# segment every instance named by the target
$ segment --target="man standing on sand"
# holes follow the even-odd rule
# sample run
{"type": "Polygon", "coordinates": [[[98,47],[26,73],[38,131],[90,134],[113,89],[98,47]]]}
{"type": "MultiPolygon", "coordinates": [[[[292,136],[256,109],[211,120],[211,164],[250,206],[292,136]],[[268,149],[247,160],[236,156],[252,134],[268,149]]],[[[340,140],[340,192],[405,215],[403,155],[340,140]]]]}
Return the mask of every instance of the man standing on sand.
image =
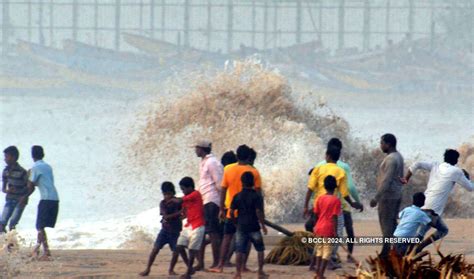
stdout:
{"type": "MultiPolygon", "coordinates": [[[[456,150],[451,149],[447,149],[444,154],[444,162],[440,164],[437,162],[417,162],[411,165],[404,179],[402,179],[402,183],[407,184],[411,176],[418,170],[425,170],[430,172],[429,179],[425,193],[426,199],[425,205],[422,208],[428,215],[431,219],[432,224],[436,231],[423,241],[419,245],[417,249],[418,252],[435,241],[447,235],[449,230],[447,226],[441,218],[450,194],[456,183],[460,185],[468,191],[474,191],[474,185],[467,171],[456,166],[458,162],[459,154],[456,150]]],[[[424,236],[431,227],[425,226],[420,235],[424,236]]]]}
{"type": "Polygon", "coordinates": [[[36,228],[38,232],[37,242],[32,255],[37,256],[42,245],[44,252],[40,259],[41,260],[49,260],[50,254],[45,228],[48,227],[54,228],[56,223],[59,207],[59,199],[57,191],[54,184],[53,172],[51,166],[46,163],[42,160],[44,156],[44,152],[42,146],[32,146],[32,157],[35,163],[30,171],[28,183],[28,197],[33,192],[35,186],[39,188],[41,198],[39,203],[36,224],[36,228]]]}
{"type": "MultiPolygon", "coordinates": [[[[221,236],[221,228],[219,219],[221,187],[221,184],[223,172],[223,167],[216,157],[211,153],[212,149],[211,141],[203,140],[196,143],[195,148],[196,155],[201,158],[199,169],[199,180],[197,189],[202,195],[204,207],[205,231],[209,236],[212,249],[213,261],[211,268],[215,268],[218,264],[219,256],[219,251],[221,236]]],[[[204,263],[205,243],[203,243],[197,258],[198,262],[195,268],[196,272],[204,268],[204,263]]]]}
{"type": "MultiPolygon", "coordinates": [[[[392,134],[386,134],[381,137],[380,148],[387,155],[382,162],[380,166],[377,178],[377,192],[374,198],[370,202],[370,206],[374,207],[378,205],[378,215],[383,237],[393,237],[393,234],[397,226],[397,218],[402,196],[402,186],[401,179],[403,175],[404,160],[402,156],[396,149],[397,142],[396,137],[392,134]]],[[[391,247],[390,243],[384,243],[380,256],[383,257],[387,257],[391,247]]]]}
{"type": "Polygon", "coordinates": [[[9,146],[4,151],[4,160],[7,165],[3,171],[2,176],[2,192],[6,193],[5,205],[0,220],[0,233],[5,232],[8,222],[10,231],[14,230],[19,221],[26,206],[28,199],[23,197],[27,194],[27,171],[18,164],[19,152],[16,146],[9,146]]]}

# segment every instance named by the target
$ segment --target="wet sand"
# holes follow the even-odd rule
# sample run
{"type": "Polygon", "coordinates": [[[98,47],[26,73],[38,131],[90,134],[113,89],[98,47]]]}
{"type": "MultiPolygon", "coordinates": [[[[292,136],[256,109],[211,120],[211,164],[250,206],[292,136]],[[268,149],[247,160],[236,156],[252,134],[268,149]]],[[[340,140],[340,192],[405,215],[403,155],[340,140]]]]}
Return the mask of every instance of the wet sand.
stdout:
{"type": "MultiPolygon", "coordinates": [[[[15,258],[9,260],[0,257],[1,278],[8,278],[5,268],[10,268],[10,274],[15,274],[14,278],[140,278],[137,274],[144,269],[148,256],[149,250],[52,250],[53,256],[52,261],[46,262],[32,261],[28,256],[28,249],[20,251],[21,259],[15,258]]],[[[444,254],[453,253],[464,253],[470,263],[474,262],[474,242],[472,235],[474,224],[474,219],[447,219],[447,223],[450,229],[449,234],[442,243],[441,250],[444,254]]],[[[265,271],[273,278],[313,278],[313,274],[307,270],[307,266],[289,266],[265,265],[265,271]]],[[[171,254],[166,246],[158,256],[148,278],[179,278],[179,276],[168,276],[167,271],[171,254]]],[[[380,232],[377,220],[355,220],[355,226],[356,236],[377,236],[380,232]]],[[[326,273],[327,278],[335,278],[346,273],[355,274],[354,265],[346,262],[346,252],[341,249],[339,253],[343,261],[343,268],[336,271],[330,271],[326,273]]],[[[356,259],[361,260],[370,255],[375,255],[376,250],[380,250],[380,246],[355,246],[354,255],[356,259]]],[[[235,268],[226,268],[223,274],[216,274],[205,272],[197,272],[193,278],[232,278],[235,268]]],[[[276,232],[270,229],[269,234],[266,238],[267,251],[269,251],[279,238],[276,232]]],[[[251,269],[256,269],[256,253],[252,251],[248,264],[251,269]]],[[[303,224],[290,224],[285,226],[291,230],[302,230],[303,224]]],[[[175,271],[179,274],[185,273],[185,266],[179,261],[175,271]]],[[[243,278],[258,278],[255,273],[244,274],[243,278]]],[[[209,264],[210,254],[207,250],[206,257],[206,264],[209,264]]],[[[434,252],[432,246],[429,251],[434,252]]],[[[440,259],[436,255],[434,259],[440,259]]]]}

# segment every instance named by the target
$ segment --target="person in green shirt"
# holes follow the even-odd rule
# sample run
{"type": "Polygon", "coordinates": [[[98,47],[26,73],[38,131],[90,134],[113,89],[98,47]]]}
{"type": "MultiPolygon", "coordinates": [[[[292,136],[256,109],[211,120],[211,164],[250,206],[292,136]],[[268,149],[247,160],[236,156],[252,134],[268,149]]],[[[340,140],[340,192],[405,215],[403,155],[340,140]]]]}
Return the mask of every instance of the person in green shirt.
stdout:
{"type": "MultiPolygon", "coordinates": [[[[341,198],[342,207],[343,213],[343,218],[338,218],[338,228],[337,232],[339,236],[342,236],[343,227],[345,227],[347,237],[351,238],[355,237],[353,226],[352,216],[350,206],[348,206],[345,200],[341,198]]],[[[350,165],[341,160],[337,160],[336,164],[343,169],[346,175],[347,179],[347,184],[350,195],[354,200],[362,206],[359,212],[363,212],[363,207],[360,201],[359,195],[354,183],[351,173],[350,165]]],[[[337,138],[331,138],[328,144],[328,148],[333,147],[337,148],[342,151],[342,142],[337,138]]],[[[336,245],[331,257],[332,258],[330,267],[334,269],[340,267],[336,262],[337,245],[336,245]]],[[[313,228],[315,224],[315,218],[311,218],[311,216],[308,220],[305,225],[305,230],[312,232],[313,228]]],[[[353,244],[348,242],[348,253],[347,258],[348,262],[353,262],[352,252],[353,254],[353,244]]],[[[327,164],[327,160],[323,160],[318,163],[316,167],[327,164]]],[[[314,202],[314,196],[313,194],[311,204],[315,203],[314,202]]],[[[311,176],[312,169],[309,173],[311,176]]]]}

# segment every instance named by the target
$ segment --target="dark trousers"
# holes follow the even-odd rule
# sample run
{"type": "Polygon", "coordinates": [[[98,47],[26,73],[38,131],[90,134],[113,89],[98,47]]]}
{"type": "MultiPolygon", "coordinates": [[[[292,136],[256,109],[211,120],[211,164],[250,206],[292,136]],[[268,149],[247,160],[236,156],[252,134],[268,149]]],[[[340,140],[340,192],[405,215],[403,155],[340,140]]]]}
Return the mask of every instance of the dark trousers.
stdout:
{"type": "MultiPolygon", "coordinates": [[[[353,238],[355,237],[354,233],[352,216],[350,211],[343,211],[344,220],[344,224],[346,232],[348,238],[353,238]]],[[[347,244],[349,253],[352,254],[353,250],[353,243],[349,243],[347,244]]]]}
{"type": "Polygon", "coordinates": [[[313,233],[313,230],[316,223],[316,216],[311,208],[310,217],[305,223],[305,230],[309,232],[313,233]]]}
{"type": "MultiPolygon", "coordinates": [[[[380,199],[378,202],[378,213],[379,221],[383,237],[393,237],[393,234],[397,226],[397,218],[401,201],[401,199],[380,199]]],[[[387,256],[390,250],[391,244],[389,243],[384,243],[380,255],[381,257],[387,256]]]]}
{"type": "MultiPolygon", "coordinates": [[[[432,233],[429,237],[422,241],[418,247],[418,251],[420,251],[427,246],[432,243],[444,237],[448,234],[449,230],[449,229],[446,224],[440,216],[436,214],[432,211],[425,211],[431,219],[431,222],[436,230],[436,231],[432,233]]],[[[422,238],[423,238],[430,228],[429,224],[422,229],[420,233],[422,238]]]]}

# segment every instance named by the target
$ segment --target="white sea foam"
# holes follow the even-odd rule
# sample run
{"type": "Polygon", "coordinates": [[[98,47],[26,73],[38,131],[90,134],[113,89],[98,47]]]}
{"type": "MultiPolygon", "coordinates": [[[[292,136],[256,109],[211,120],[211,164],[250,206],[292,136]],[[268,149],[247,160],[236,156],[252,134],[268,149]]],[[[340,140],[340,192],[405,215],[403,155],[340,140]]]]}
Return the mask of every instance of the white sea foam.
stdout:
{"type": "MultiPolygon", "coordinates": [[[[153,240],[160,227],[158,205],[161,199],[160,183],[165,180],[176,182],[184,175],[197,176],[199,162],[189,145],[198,137],[209,137],[214,141],[215,153],[219,155],[245,142],[258,151],[257,166],[263,177],[269,217],[276,220],[288,222],[300,215],[308,170],[323,157],[325,139],[335,135],[342,137],[345,145],[344,158],[351,163],[361,195],[366,200],[371,194],[378,153],[371,151],[377,149],[380,134],[394,130],[399,139],[402,152],[408,160],[416,156],[440,159],[443,150],[447,147],[455,147],[474,133],[471,121],[472,109],[468,105],[473,96],[463,95],[453,98],[444,95],[441,100],[435,101],[425,94],[417,94],[417,100],[407,108],[402,108],[406,98],[397,95],[383,96],[353,95],[316,89],[284,76],[285,71],[275,71],[252,63],[248,64],[234,64],[226,70],[177,78],[161,87],[152,95],[140,95],[123,92],[86,91],[82,89],[58,92],[32,92],[13,94],[1,94],[0,146],[17,145],[21,151],[20,163],[27,169],[33,164],[28,155],[32,144],[42,144],[46,152],[45,160],[53,166],[56,183],[61,199],[57,228],[48,231],[52,248],[88,248],[97,249],[142,247],[153,240]],[[395,101],[392,115],[386,114],[387,109],[379,104],[395,101]],[[448,116],[449,110],[458,112],[454,122],[448,116]],[[355,126],[358,138],[348,129],[355,126]],[[439,133],[432,132],[437,128],[447,131],[439,133]],[[420,101],[423,95],[429,103],[420,101]],[[437,102],[441,102],[445,105],[442,109],[437,102]],[[395,114],[397,121],[390,121],[395,114]],[[405,111],[397,114],[396,109],[405,111]],[[422,110],[423,116],[416,114],[422,110]]],[[[34,243],[36,235],[34,224],[38,195],[35,191],[18,227],[19,233],[25,240],[25,247],[34,243]]],[[[373,211],[367,210],[365,217],[373,217],[373,211]]]]}

